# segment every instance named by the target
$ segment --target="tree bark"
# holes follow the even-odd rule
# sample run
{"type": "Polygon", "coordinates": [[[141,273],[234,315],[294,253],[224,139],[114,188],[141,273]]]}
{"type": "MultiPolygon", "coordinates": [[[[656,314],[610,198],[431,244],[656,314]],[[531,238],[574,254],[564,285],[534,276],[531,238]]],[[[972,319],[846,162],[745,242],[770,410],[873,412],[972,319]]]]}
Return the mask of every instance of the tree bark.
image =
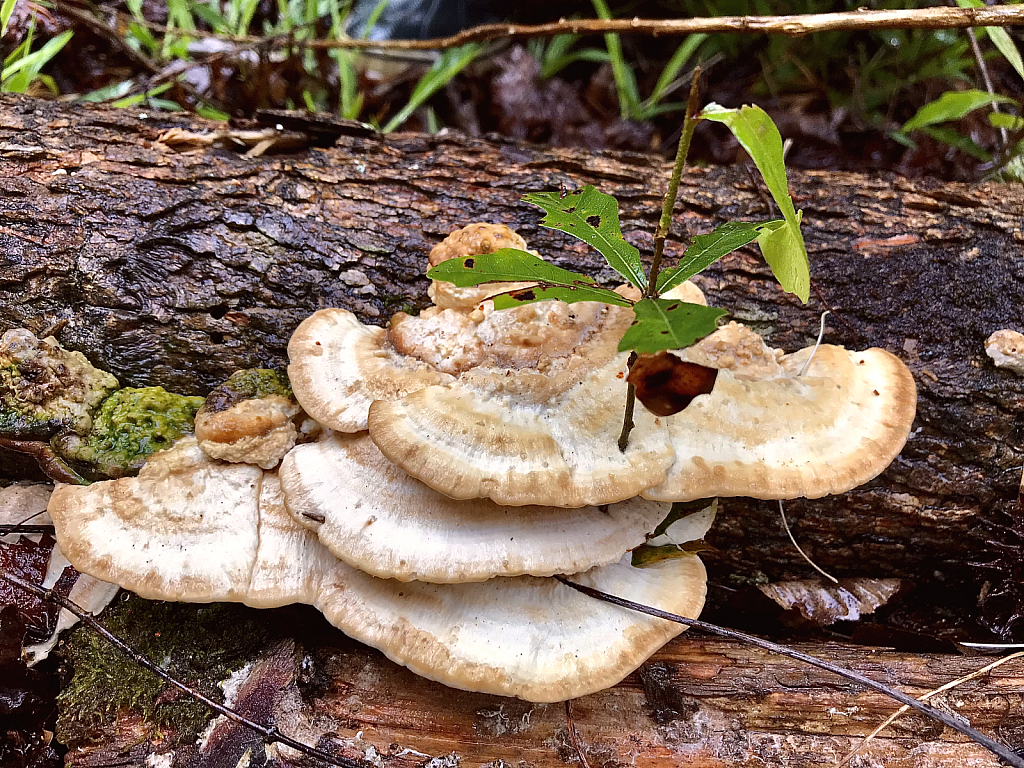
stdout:
{"type": "MultiPolygon", "coordinates": [[[[541,704],[452,690],[399,668],[377,653],[351,642],[296,650],[292,644],[274,647],[243,676],[236,706],[266,722],[274,722],[285,734],[379,768],[455,768],[467,766],[550,768],[580,764],[579,751],[591,766],[654,768],[764,768],[834,766],[899,707],[889,699],[821,672],[739,644],[684,636],[665,647],[649,663],[614,688],[573,701],[571,711],[579,748],[573,745],[563,704],[541,704]]],[[[235,766],[250,749],[250,765],[263,765],[263,747],[253,734],[221,722],[221,732],[198,750],[191,743],[173,748],[173,733],[157,735],[136,717],[123,716],[94,743],[77,746],[69,763],[79,768],[166,766],[235,766]]],[[[994,768],[1000,764],[990,753],[946,728],[917,714],[906,714],[865,746],[851,765],[926,768],[994,768]]],[[[1014,746],[1024,737],[1024,667],[1019,659],[929,700],[937,707],[961,716],[977,727],[1014,746]]],[[[919,695],[983,667],[984,659],[880,652],[841,643],[797,646],[919,695]]],[[[271,747],[268,756],[293,766],[293,752],[271,747]]]]}

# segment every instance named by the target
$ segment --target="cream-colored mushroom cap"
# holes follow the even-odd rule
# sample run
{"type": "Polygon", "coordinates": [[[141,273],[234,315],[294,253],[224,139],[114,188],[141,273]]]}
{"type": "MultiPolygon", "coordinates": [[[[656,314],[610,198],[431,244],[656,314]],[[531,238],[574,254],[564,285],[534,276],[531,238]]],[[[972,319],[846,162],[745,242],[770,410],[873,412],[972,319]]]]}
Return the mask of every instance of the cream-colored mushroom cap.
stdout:
{"type": "Polygon", "coordinates": [[[663,420],[640,408],[635,412],[635,426],[625,453],[617,446],[626,388],[627,354],[616,353],[598,369],[577,373],[559,393],[550,380],[520,371],[517,376],[471,371],[450,385],[429,387],[395,401],[377,401],[370,406],[369,434],[384,455],[409,474],[442,493],[456,499],[488,498],[499,504],[574,507],[612,503],[628,499],[661,482],[673,458],[663,420]]]}
{"type": "Polygon", "coordinates": [[[386,329],[363,325],[351,312],[339,309],[325,309],[315,313],[300,324],[288,343],[288,374],[295,397],[306,412],[320,424],[341,432],[358,432],[366,429],[367,410],[374,400],[396,398],[430,385],[442,383],[452,378],[413,357],[405,356],[385,347],[386,329]]]}
{"type": "Polygon", "coordinates": [[[280,473],[288,508],[297,522],[318,533],[319,539],[342,561],[376,577],[443,583],[484,581],[495,576],[548,575],[580,572],[619,560],[624,552],[644,543],[647,534],[667,517],[672,505],[636,498],[601,508],[593,506],[570,510],[531,506],[503,507],[484,499],[455,501],[414,479],[384,458],[368,436],[335,434],[321,441],[294,448],[281,464],[280,473]]]}
{"type": "MultiPolygon", "coordinates": [[[[375,578],[339,561],[285,511],[276,475],[251,466],[222,464],[206,458],[190,438],[152,457],[138,477],[59,489],[51,506],[59,540],[75,567],[154,599],[189,601],[236,601],[259,607],[298,602],[314,604],[337,627],[420,674],[458,688],[546,701],[574,698],[617,683],[683,627],[593,600],[554,580],[523,576],[470,584],[432,584],[375,578]],[[168,504],[175,491],[190,482],[192,495],[182,504],[168,504]]],[[[628,565],[628,555],[619,562],[576,575],[574,581],[691,617],[699,613],[705,596],[706,576],[700,560],[688,554],[639,569],[628,565]]]]}
{"type": "MultiPolygon", "coordinates": [[[[507,225],[487,223],[473,223],[451,233],[444,240],[433,247],[428,258],[429,267],[433,267],[449,259],[488,254],[504,248],[527,250],[527,242],[507,225]]],[[[476,286],[458,287],[449,282],[432,280],[428,290],[428,296],[437,307],[446,308],[472,309],[489,297],[502,292],[529,287],[535,283],[490,283],[476,286]]]]}
{"type": "Polygon", "coordinates": [[[845,492],[879,475],[898,454],[908,438],[916,408],[916,388],[910,372],[895,356],[878,348],[854,353],[837,346],[821,345],[806,372],[800,372],[812,353],[811,347],[780,359],[780,374],[772,372],[772,378],[756,378],[744,374],[762,367],[763,357],[752,355],[747,366],[733,361],[735,370],[720,369],[713,392],[699,396],[683,411],[666,419],[676,458],[664,483],[645,492],[645,497],[667,501],[681,501],[718,496],[747,496],[764,499],[813,498],[845,492]]]}
{"type": "MultiPolygon", "coordinates": [[[[351,568],[334,568],[324,581],[318,605],[330,622],[349,635],[376,648],[418,674],[460,689],[517,697],[536,702],[562,701],[599,691],[620,681],[684,628],[678,625],[594,600],[554,580],[530,577],[496,578],[482,583],[443,585],[377,579],[351,568]]],[[[631,567],[628,555],[618,562],[571,577],[577,583],[693,618],[702,610],[706,589],[706,572],[697,556],[684,555],[641,568],[631,567]]]]}

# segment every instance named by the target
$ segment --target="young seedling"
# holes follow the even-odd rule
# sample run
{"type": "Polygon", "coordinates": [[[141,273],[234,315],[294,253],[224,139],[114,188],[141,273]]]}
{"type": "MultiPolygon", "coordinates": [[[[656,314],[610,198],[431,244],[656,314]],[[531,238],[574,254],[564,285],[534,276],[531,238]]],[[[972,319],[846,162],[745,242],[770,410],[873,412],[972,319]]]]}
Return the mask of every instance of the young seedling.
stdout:
{"type": "MultiPolygon", "coordinates": [[[[489,254],[445,261],[429,271],[426,276],[462,287],[492,282],[534,282],[534,287],[509,291],[493,297],[495,310],[554,298],[565,302],[596,301],[633,308],[636,318],[619,343],[619,352],[631,351],[630,368],[639,355],[684,348],[713,332],[727,310],[661,297],[729,253],[756,240],[764,256],[783,289],[807,302],[810,288],[808,257],[800,229],[801,214],[789,196],[781,136],[766,112],[753,105],[731,110],[712,104],[697,114],[699,68],[694,75],[674,166],[654,240],[654,252],[650,267],[646,272],[638,250],[623,238],[616,199],[589,185],[571,193],[549,192],[526,195],[523,199],[545,210],[543,225],[581,239],[599,251],[610,266],[641,294],[635,300],[598,285],[592,277],[559,268],[525,251],[508,248],[489,254]],[[784,218],[761,222],[724,222],[710,233],[696,236],[676,267],[662,271],[661,263],[682,173],[696,123],[703,118],[726,125],[753,160],[784,218]]],[[[625,451],[631,427],[636,390],[629,383],[619,449],[625,451]]]]}

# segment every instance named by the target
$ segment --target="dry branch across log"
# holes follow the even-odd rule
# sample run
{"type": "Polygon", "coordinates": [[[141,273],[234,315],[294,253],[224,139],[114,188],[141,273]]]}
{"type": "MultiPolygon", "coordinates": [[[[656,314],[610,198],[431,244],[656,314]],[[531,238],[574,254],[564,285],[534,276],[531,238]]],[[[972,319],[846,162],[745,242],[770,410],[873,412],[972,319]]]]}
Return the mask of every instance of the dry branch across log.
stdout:
{"type": "MultiPolygon", "coordinates": [[[[621,200],[625,236],[648,255],[669,165],[649,156],[557,150],[456,136],[341,137],[335,146],[251,159],[226,148],[180,153],[156,143],[165,129],[208,130],[222,127],[196,119],[0,97],[0,331],[23,325],[37,332],[56,326],[58,338],[133,386],[160,384],[184,393],[203,394],[239,366],[283,366],[286,340],[299,321],[317,308],[340,305],[380,324],[394,311],[426,304],[425,254],[451,230],[475,219],[508,223],[557,264],[614,279],[585,246],[538,226],[539,215],[519,199],[524,192],[593,183],[621,200]]],[[[1024,378],[994,367],[984,352],[984,339],[997,328],[1024,329],[1024,193],[1017,186],[948,184],[838,173],[793,173],[792,188],[805,223],[817,294],[806,308],[780,292],[756,251],[743,249],[698,279],[711,299],[788,350],[808,344],[816,335],[819,312],[829,307],[828,340],[853,347],[880,346],[899,354],[914,372],[920,395],[919,418],[909,444],[890,470],[868,487],[835,498],[790,503],[786,510],[799,542],[820,565],[839,576],[903,577],[916,586],[900,621],[935,631],[960,624],[968,634],[985,622],[1008,637],[1018,636],[1021,514],[1014,510],[1024,453],[1024,378]],[[1000,555],[997,567],[983,571],[974,564],[1000,555]]],[[[838,724],[863,698],[816,673],[732,648],[771,679],[795,680],[786,696],[769,696],[753,671],[719,681],[747,709],[745,717],[776,718],[782,725],[756,754],[800,756],[825,748],[787,721],[797,706],[816,711],[813,731],[847,735],[838,724]]],[[[736,499],[725,502],[707,560],[716,585],[808,576],[809,569],[786,539],[775,505],[736,499]]],[[[667,259],[679,257],[679,241],[728,218],[762,219],[771,215],[744,169],[697,169],[684,176],[667,259]]],[[[379,661],[382,691],[363,682],[344,689],[359,701],[416,694],[436,698],[431,716],[403,727],[433,733],[458,698],[379,661]]],[[[623,695],[645,713],[635,679],[590,708],[585,698],[573,716],[584,740],[595,745],[623,695]]],[[[500,741],[486,749],[468,732],[419,750],[440,756],[450,749],[513,762],[516,746],[500,741]]],[[[706,751],[733,732],[741,744],[759,744],[746,721],[724,719],[694,736],[706,751]]],[[[979,713],[1020,712],[1002,693],[985,694],[979,713]]],[[[967,660],[935,660],[934,685],[956,676],[967,660]]],[[[879,700],[857,734],[866,734],[892,710],[879,700]]],[[[827,648],[833,660],[863,663],[864,649],[827,648]]],[[[726,590],[712,588],[713,619],[727,620],[726,590]]],[[[708,644],[688,638],[663,652],[684,654],[708,644]]],[[[691,683],[671,675],[669,689],[686,698],[691,683]]],[[[675,727],[688,735],[701,719],[687,714],[675,727]]],[[[947,744],[926,748],[968,766],[947,744]]],[[[369,653],[352,649],[358,668],[371,669],[369,653]]],[[[976,715],[975,726],[1020,728],[976,715]]],[[[545,713],[553,733],[560,714],[545,713]]],[[[899,677],[927,689],[932,683],[899,677]]],[[[4,454],[0,469],[15,468],[4,454]]]]}

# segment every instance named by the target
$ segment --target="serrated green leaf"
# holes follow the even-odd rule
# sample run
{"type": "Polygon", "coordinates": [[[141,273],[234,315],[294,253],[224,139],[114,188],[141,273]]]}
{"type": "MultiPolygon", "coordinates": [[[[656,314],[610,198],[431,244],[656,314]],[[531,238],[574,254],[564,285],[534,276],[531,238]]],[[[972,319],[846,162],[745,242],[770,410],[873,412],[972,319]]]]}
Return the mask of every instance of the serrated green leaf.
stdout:
{"type": "Polygon", "coordinates": [[[717,319],[728,313],[724,310],[676,300],[664,299],[642,299],[633,306],[637,317],[618,345],[619,351],[634,350],[640,353],[656,353],[664,350],[685,348],[717,329],[717,319]]]}
{"type": "Polygon", "coordinates": [[[757,239],[765,223],[727,222],[718,226],[710,233],[696,236],[684,254],[678,266],[660,273],[657,280],[658,293],[663,293],[677,286],[705,269],[719,259],[737,249],[757,239]]]}
{"type": "Polygon", "coordinates": [[[705,108],[699,117],[726,125],[754,162],[784,217],[785,225],[771,232],[762,232],[758,239],[759,246],[783,289],[796,295],[804,302],[808,301],[810,288],[809,263],[806,248],[800,228],[801,214],[796,210],[788,190],[781,135],[769,116],[759,107],[749,105],[738,109],[729,110],[712,103],[705,108]],[[764,250],[767,242],[769,251],[764,250]]]}
{"type": "Polygon", "coordinates": [[[921,107],[916,114],[901,127],[901,132],[908,133],[914,130],[939,123],[960,119],[972,111],[990,105],[994,102],[1013,102],[1013,99],[999,95],[994,95],[982,90],[973,89],[959,92],[948,91],[944,93],[937,99],[921,107]]]}
{"type": "Polygon", "coordinates": [[[568,286],[554,285],[540,285],[530,288],[520,289],[492,297],[496,309],[505,309],[525,304],[548,300],[560,300],[566,303],[573,303],[587,301],[593,301],[622,306],[632,306],[632,302],[613,291],[595,286],[581,285],[568,286]]]}
{"type": "Polygon", "coordinates": [[[427,271],[427,278],[449,282],[459,287],[473,286],[490,282],[514,282],[535,281],[553,285],[574,286],[580,284],[594,284],[594,278],[557,267],[530,253],[518,249],[504,248],[493,253],[447,260],[427,271]]]}
{"type": "Polygon", "coordinates": [[[638,249],[624,241],[620,226],[617,200],[589,185],[564,196],[558,192],[551,192],[528,194],[522,199],[543,209],[547,214],[541,223],[547,227],[562,231],[584,241],[599,251],[611,267],[642,292],[646,289],[647,284],[638,249]]]}

